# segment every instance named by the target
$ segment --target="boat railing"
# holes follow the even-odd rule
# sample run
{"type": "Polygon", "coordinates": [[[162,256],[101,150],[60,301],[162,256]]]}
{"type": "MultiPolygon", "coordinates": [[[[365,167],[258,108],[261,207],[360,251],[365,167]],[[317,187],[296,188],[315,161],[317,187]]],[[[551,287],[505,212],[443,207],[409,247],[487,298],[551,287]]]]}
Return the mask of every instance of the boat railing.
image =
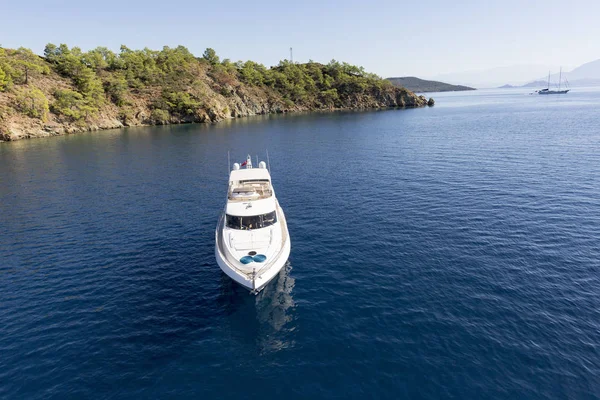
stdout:
{"type": "Polygon", "coordinates": [[[260,274],[269,269],[279,258],[284,251],[285,245],[288,239],[288,235],[287,222],[284,215],[281,211],[278,203],[277,205],[278,219],[281,225],[282,238],[280,250],[276,255],[271,258],[271,261],[268,262],[258,270],[256,272],[256,276],[257,274],[260,278],[260,274]]]}
{"type": "Polygon", "coordinates": [[[239,273],[245,276],[249,279],[253,279],[251,277],[253,273],[252,271],[246,271],[239,268],[235,266],[235,264],[229,261],[226,255],[226,251],[224,250],[223,237],[222,231],[224,223],[224,215],[222,214],[219,220],[215,234],[219,253],[222,259],[226,261],[228,265],[239,273]]]}

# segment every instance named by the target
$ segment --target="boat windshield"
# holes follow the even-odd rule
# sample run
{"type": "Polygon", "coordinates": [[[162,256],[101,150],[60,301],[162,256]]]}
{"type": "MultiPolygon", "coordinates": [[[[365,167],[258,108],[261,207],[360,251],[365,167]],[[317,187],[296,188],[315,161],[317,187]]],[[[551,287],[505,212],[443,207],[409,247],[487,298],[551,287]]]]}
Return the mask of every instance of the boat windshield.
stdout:
{"type": "Polygon", "coordinates": [[[277,222],[276,211],[274,211],[269,213],[260,215],[248,216],[237,216],[226,214],[226,224],[228,228],[236,229],[241,230],[247,230],[264,228],[272,225],[277,222]]]}

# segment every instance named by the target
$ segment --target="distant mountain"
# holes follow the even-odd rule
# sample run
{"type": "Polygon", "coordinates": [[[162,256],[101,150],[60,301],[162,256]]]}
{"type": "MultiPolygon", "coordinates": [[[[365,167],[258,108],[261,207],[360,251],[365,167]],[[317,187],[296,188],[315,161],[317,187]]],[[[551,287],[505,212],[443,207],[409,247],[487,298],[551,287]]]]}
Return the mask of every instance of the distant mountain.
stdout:
{"type": "Polygon", "coordinates": [[[536,81],[530,82],[521,86],[522,87],[527,87],[525,88],[534,87],[541,87],[543,88],[545,84],[547,87],[547,81],[543,81],[537,80],[536,81]]]}
{"type": "Polygon", "coordinates": [[[474,70],[461,72],[440,74],[426,78],[446,82],[451,82],[462,85],[478,88],[490,88],[497,87],[506,83],[512,85],[521,85],[531,81],[538,77],[547,76],[548,70],[558,71],[559,66],[535,65],[523,64],[525,65],[516,65],[480,70],[474,70]]]}
{"type": "Polygon", "coordinates": [[[543,88],[548,86],[548,78],[550,81],[550,86],[553,87],[558,86],[559,78],[561,81],[561,85],[565,85],[565,81],[570,86],[580,87],[585,86],[596,86],[600,85],[600,59],[586,63],[570,71],[564,71],[557,73],[551,74],[549,78],[546,76],[520,86],[505,85],[500,88],[515,87],[530,87],[543,88]]]}
{"type": "Polygon", "coordinates": [[[538,87],[542,88],[547,86],[547,81],[535,81],[522,85],[512,85],[508,84],[498,87],[501,88],[527,88],[534,87],[538,88],[538,87]]]}
{"type": "MultiPolygon", "coordinates": [[[[600,86],[600,79],[575,79],[569,78],[563,73],[561,84],[562,87],[577,87],[596,86],[600,86]]],[[[550,84],[550,88],[558,87],[558,82],[559,78],[558,73],[555,78],[551,77],[550,84]]],[[[533,87],[536,82],[539,83],[541,82],[541,87],[547,87],[548,83],[547,79],[544,81],[536,81],[528,84],[528,87],[533,87]]]]}
{"type": "MultiPolygon", "coordinates": [[[[483,70],[476,70],[453,73],[449,73],[432,76],[431,79],[460,84],[478,88],[485,88],[498,87],[504,84],[509,84],[505,87],[547,87],[548,83],[548,70],[553,72],[550,78],[550,87],[558,86],[560,66],[538,65],[528,64],[494,68],[483,70]],[[538,82],[544,82],[542,85],[538,82]]],[[[583,64],[573,69],[566,67],[562,69],[562,81],[567,80],[571,86],[585,86],[600,85],[600,59],[583,64]]]]}
{"type": "Polygon", "coordinates": [[[600,79],[576,79],[578,80],[569,81],[568,83],[570,87],[575,87],[596,86],[600,86],[600,79]]]}
{"type": "MultiPolygon", "coordinates": [[[[566,77],[569,81],[582,80],[600,80],[600,59],[594,61],[586,63],[576,68],[569,72],[563,71],[563,78],[566,77]]],[[[555,73],[556,74],[551,75],[551,81],[558,81],[559,74],[555,73]]]]}
{"type": "Polygon", "coordinates": [[[425,80],[414,77],[394,77],[386,79],[396,86],[403,87],[411,91],[423,93],[428,92],[437,92],[458,91],[475,90],[475,89],[467,86],[455,85],[437,81],[425,80]]]}

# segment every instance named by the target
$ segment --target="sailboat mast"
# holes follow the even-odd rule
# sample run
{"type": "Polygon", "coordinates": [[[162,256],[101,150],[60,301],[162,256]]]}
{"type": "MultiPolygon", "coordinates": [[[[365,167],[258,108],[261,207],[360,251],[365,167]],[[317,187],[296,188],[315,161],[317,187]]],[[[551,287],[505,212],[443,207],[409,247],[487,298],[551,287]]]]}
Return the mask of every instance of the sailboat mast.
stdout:
{"type": "Polygon", "coordinates": [[[562,66],[560,69],[559,78],[559,90],[560,92],[561,84],[562,70],[562,66]]]}
{"type": "Polygon", "coordinates": [[[548,78],[548,82],[547,87],[549,91],[550,76],[550,70],[549,72],[548,78]]]}

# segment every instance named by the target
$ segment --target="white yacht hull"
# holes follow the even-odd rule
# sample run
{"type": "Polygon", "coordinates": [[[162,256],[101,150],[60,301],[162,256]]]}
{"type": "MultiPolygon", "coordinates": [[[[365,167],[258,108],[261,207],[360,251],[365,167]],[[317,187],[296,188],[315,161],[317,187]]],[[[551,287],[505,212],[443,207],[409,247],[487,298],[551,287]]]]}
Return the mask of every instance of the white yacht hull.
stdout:
{"type": "Polygon", "coordinates": [[[215,235],[215,256],[217,263],[223,272],[236,282],[253,293],[256,294],[262,290],[272,279],[276,277],[286,263],[290,255],[291,245],[287,229],[287,225],[283,211],[278,207],[278,217],[282,232],[283,239],[280,247],[273,258],[264,264],[260,263],[253,263],[245,265],[232,258],[227,256],[228,251],[223,243],[223,218],[221,218],[217,227],[215,235]]]}
{"type": "Polygon", "coordinates": [[[547,90],[543,91],[539,91],[538,94],[542,95],[557,94],[565,94],[569,92],[569,90],[547,90]]]}
{"type": "Polygon", "coordinates": [[[288,240],[284,245],[281,255],[265,271],[256,274],[254,278],[252,273],[245,273],[234,266],[220,253],[218,246],[215,246],[215,256],[218,264],[222,271],[238,284],[251,291],[252,293],[257,294],[272,280],[277,276],[286,263],[289,257],[291,246],[288,240]]]}

